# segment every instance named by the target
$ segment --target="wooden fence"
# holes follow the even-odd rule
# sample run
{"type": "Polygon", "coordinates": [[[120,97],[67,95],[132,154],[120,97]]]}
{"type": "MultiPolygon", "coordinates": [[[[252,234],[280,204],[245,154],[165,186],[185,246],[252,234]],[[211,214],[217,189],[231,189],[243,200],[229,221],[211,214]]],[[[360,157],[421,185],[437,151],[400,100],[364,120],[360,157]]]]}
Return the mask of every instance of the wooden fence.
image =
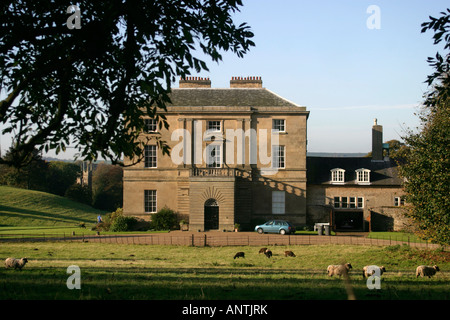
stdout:
{"type": "MultiPolygon", "coordinates": [[[[393,238],[387,240],[383,239],[374,239],[361,236],[348,236],[342,235],[338,236],[300,235],[293,235],[259,234],[247,232],[241,233],[192,233],[174,232],[172,233],[159,234],[99,235],[89,235],[79,234],[75,235],[47,234],[0,235],[0,242],[29,242],[52,241],[66,241],[125,244],[166,245],[195,246],[203,247],[204,246],[264,246],[283,245],[287,246],[292,245],[316,245],[335,244],[380,246],[401,245],[406,244],[412,247],[431,249],[441,248],[440,245],[423,242],[411,242],[407,239],[402,238],[401,240],[393,238]]],[[[448,250],[448,245],[442,249],[448,250]]]]}

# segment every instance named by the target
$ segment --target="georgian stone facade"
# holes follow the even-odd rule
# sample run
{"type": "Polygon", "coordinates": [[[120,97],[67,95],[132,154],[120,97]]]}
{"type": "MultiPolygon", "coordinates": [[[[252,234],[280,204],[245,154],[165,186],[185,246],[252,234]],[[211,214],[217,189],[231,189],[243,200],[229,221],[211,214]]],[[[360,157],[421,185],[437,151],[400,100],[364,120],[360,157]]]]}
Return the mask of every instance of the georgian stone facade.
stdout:
{"type": "MultiPolygon", "coordinates": [[[[168,130],[159,130],[152,120],[148,119],[148,132],[142,133],[142,139],[147,142],[145,161],[124,169],[124,214],[150,220],[152,214],[165,207],[175,210],[181,219],[188,221],[190,230],[233,230],[236,222],[248,230],[252,230],[255,224],[274,218],[288,220],[297,227],[310,226],[317,222],[330,222],[335,230],[365,231],[370,230],[402,230],[408,222],[403,217],[403,192],[394,162],[383,156],[382,127],[376,123],[372,128],[372,158],[341,158],[307,157],[307,120],[310,113],[305,108],[285,99],[263,87],[261,77],[232,77],[229,88],[212,88],[210,79],[191,77],[180,81],[180,87],[172,90],[171,103],[164,114],[170,126],[168,130]],[[171,156],[163,155],[156,145],[155,137],[165,140],[171,148],[171,156]]],[[[129,159],[125,159],[125,164],[129,164],[129,159]]]]}
{"type": "MultiPolygon", "coordinates": [[[[170,126],[169,130],[155,131],[141,135],[143,139],[150,138],[146,161],[124,169],[124,214],[150,219],[151,214],[166,206],[178,212],[182,219],[189,221],[190,230],[233,230],[236,222],[243,227],[251,228],[254,222],[274,218],[286,219],[297,225],[306,225],[306,139],[308,111],[303,107],[289,101],[262,87],[262,80],[256,77],[236,78],[230,80],[230,89],[211,88],[211,80],[203,78],[190,78],[180,81],[180,88],[172,89],[171,103],[164,114],[170,126]],[[172,150],[171,157],[162,155],[155,145],[152,135],[156,135],[169,144],[172,150]]],[[[125,158],[125,164],[130,162],[125,158]]]]}

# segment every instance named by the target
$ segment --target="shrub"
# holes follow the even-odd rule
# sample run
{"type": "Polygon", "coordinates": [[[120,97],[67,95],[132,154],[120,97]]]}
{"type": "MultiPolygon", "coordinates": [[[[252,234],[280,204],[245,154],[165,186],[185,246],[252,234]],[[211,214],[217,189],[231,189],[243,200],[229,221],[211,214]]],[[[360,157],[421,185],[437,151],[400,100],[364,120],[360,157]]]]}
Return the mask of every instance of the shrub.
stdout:
{"type": "Polygon", "coordinates": [[[136,224],[137,220],[133,217],[118,215],[112,222],[110,227],[110,231],[116,232],[127,231],[131,231],[133,230],[133,226],[136,224]]]}
{"type": "Polygon", "coordinates": [[[109,231],[110,229],[111,224],[108,222],[102,222],[98,223],[90,229],[93,231],[109,231]]]}
{"type": "Polygon", "coordinates": [[[104,217],[102,222],[96,224],[91,230],[96,231],[111,231],[115,232],[126,231],[132,231],[134,227],[137,223],[137,219],[133,217],[123,216],[123,209],[119,207],[116,211],[109,213],[104,217]]]}
{"type": "Polygon", "coordinates": [[[173,210],[168,208],[169,207],[165,207],[153,215],[152,216],[151,227],[156,230],[169,230],[174,229],[177,223],[177,215],[173,210]]]}
{"type": "Polygon", "coordinates": [[[68,188],[65,193],[65,197],[75,201],[89,205],[91,205],[92,201],[92,193],[89,187],[87,186],[82,186],[81,184],[75,183],[68,188]]]}

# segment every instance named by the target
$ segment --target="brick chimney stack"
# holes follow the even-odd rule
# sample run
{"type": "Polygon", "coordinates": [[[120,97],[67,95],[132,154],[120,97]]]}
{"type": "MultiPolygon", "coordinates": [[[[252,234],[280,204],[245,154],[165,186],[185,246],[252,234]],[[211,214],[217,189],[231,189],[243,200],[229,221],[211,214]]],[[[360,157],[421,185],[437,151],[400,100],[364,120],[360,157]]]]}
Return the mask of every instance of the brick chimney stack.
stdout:
{"type": "Polygon", "coordinates": [[[250,77],[232,77],[231,81],[230,82],[230,88],[262,88],[262,81],[261,77],[258,77],[252,76],[250,77]]]}
{"type": "Polygon", "coordinates": [[[185,79],[181,78],[179,82],[179,87],[182,88],[211,88],[211,82],[209,78],[197,77],[186,77],[185,79]]]}
{"type": "Polygon", "coordinates": [[[374,124],[372,128],[372,161],[383,161],[383,128],[382,126],[377,124],[377,119],[374,119],[374,124]]]}

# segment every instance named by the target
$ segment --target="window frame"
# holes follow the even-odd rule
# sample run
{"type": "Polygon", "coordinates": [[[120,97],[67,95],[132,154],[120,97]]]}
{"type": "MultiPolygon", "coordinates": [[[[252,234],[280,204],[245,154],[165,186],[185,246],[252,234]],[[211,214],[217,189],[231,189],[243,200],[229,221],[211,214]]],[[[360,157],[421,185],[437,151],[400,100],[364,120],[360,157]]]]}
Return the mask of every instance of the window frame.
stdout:
{"type": "Polygon", "coordinates": [[[222,166],[223,158],[222,145],[214,143],[212,143],[207,145],[205,149],[206,155],[206,167],[209,168],[221,168],[222,166]],[[210,156],[210,153],[214,151],[219,151],[219,155],[215,154],[214,156],[210,156]],[[210,163],[210,159],[218,160],[218,162],[216,161],[210,163]]]}
{"type": "Polygon", "coordinates": [[[277,190],[278,191],[272,191],[272,214],[281,215],[285,214],[286,202],[286,192],[277,190]]]}
{"type": "Polygon", "coordinates": [[[345,182],[345,170],[341,168],[335,168],[330,170],[331,174],[331,183],[334,184],[344,184],[345,182]]]}
{"type": "Polygon", "coordinates": [[[359,184],[370,184],[370,174],[371,170],[363,168],[359,169],[358,169],[354,172],[356,172],[356,182],[359,184]]]}
{"type": "Polygon", "coordinates": [[[357,202],[356,197],[352,196],[351,196],[349,197],[348,198],[348,208],[351,209],[356,209],[357,207],[357,202]]]}
{"type": "Polygon", "coordinates": [[[156,145],[146,145],[144,148],[144,168],[157,168],[158,159],[157,158],[158,149],[156,145]],[[153,149],[154,147],[154,151],[148,149],[153,149]]]}
{"type": "Polygon", "coordinates": [[[356,204],[357,204],[356,208],[359,209],[365,208],[364,207],[364,197],[355,197],[357,198],[356,202],[357,200],[356,204]]]}
{"type": "Polygon", "coordinates": [[[157,211],[157,190],[144,190],[144,212],[147,213],[156,213],[157,211]]]}
{"type": "Polygon", "coordinates": [[[394,199],[394,206],[397,207],[401,207],[405,205],[405,202],[404,197],[400,196],[395,196],[394,199]]]}
{"type": "Polygon", "coordinates": [[[144,120],[145,125],[144,129],[145,133],[151,134],[152,133],[157,133],[158,131],[158,123],[156,120],[156,119],[151,118],[147,118],[145,119],[144,120]],[[150,129],[154,127],[154,131],[153,129],[150,129]]]}
{"type": "Polygon", "coordinates": [[[285,133],[286,131],[286,119],[273,119],[272,122],[272,130],[278,132],[285,133]],[[280,123],[277,123],[278,122],[280,123]]]}
{"type": "Polygon", "coordinates": [[[344,196],[346,197],[340,196],[334,196],[333,199],[333,208],[336,209],[364,209],[364,197],[356,196],[344,196]]]}
{"type": "Polygon", "coordinates": [[[209,132],[222,132],[222,121],[220,120],[206,120],[206,131],[209,132]],[[218,129],[216,125],[212,126],[209,124],[214,123],[218,124],[218,129]]]}
{"type": "Polygon", "coordinates": [[[272,167],[275,169],[285,169],[286,167],[286,147],[283,145],[274,145],[272,148],[272,167]]]}

